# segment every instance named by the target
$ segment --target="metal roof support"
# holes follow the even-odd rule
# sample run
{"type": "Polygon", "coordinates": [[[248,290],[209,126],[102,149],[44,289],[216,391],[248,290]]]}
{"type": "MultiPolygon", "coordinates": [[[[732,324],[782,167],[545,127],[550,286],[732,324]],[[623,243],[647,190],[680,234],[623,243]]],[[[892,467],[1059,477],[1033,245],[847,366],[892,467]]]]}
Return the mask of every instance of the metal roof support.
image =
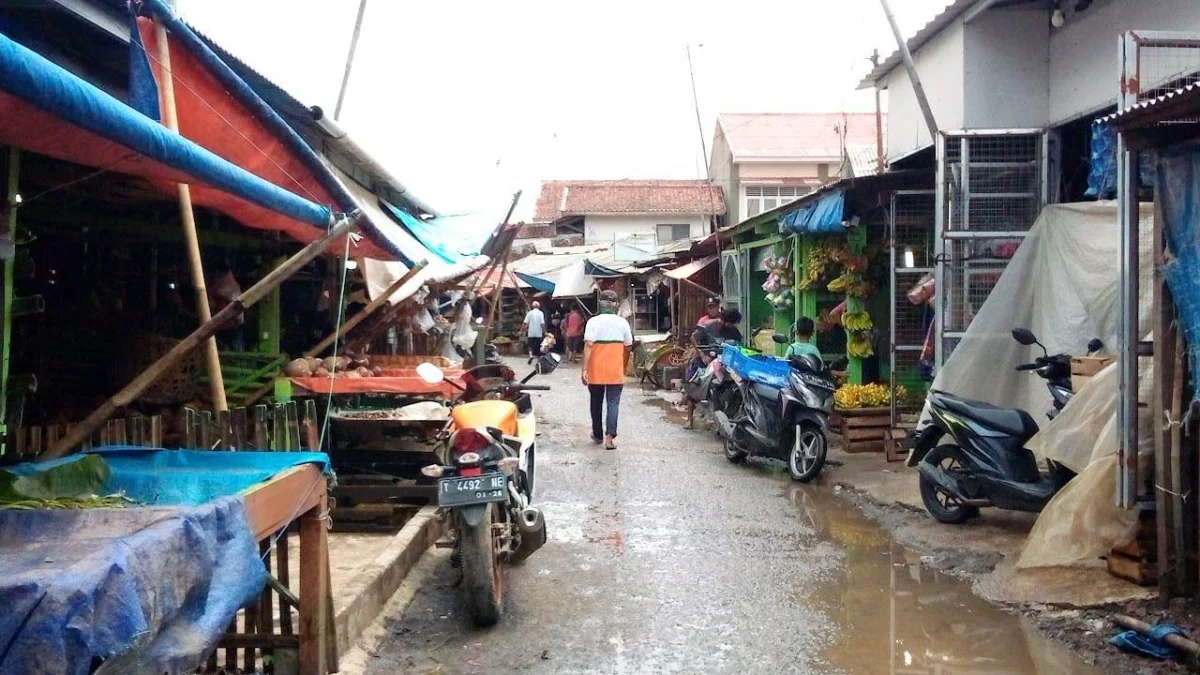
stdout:
{"type": "Polygon", "coordinates": [[[938,135],[938,128],[932,111],[920,80],[911,54],[891,10],[888,0],[879,0],[894,35],[917,100],[925,120],[931,139],[936,139],[938,135]]]}

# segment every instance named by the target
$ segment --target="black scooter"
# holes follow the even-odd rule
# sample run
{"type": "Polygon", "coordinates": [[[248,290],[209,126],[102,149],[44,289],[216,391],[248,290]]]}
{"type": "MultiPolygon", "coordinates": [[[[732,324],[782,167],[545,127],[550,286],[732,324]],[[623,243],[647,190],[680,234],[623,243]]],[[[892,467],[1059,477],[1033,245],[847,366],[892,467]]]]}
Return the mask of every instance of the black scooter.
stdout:
{"type": "MultiPolygon", "coordinates": [[[[1047,460],[1048,474],[1040,473],[1035,454],[1023,446],[1038,430],[1038,426],[1027,412],[1018,409],[1004,408],[931,390],[928,399],[932,418],[930,423],[916,434],[907,462],[908,467],[918,467],[922,500],[930,514],[941,523],[957,524],[977,515],[981,507],[1037,512],[1076,474],[1057,462],[1047,460]],[[941,442],[948,435],[950,442],[941,442]]],[[[1054,405],[1046,415],[1053,419],[1072,396],[1069,355],[1050,355],[1030,331],[1018,327],[1011,333],[1020,344],[1041,346],[1044,354],[1032,363],[1016,366],[1018,371],[1033,371],[1046,380],[1054,405]]],[[[1089,354],[1103,347],[1098,339],[1089,343],[1089,354]]]]}
{"type": "MultiPolygon", "coordinates": [[[[826,434],[836,386],[831,374],[838,366],[823,367],[819,358],[805,355],[790,358],[788,384],[781,389],[742,378],[734,386],[731,378],[726,380],[725,388],[712,392],[715,403],[713,413],[718,433],[725,441],[725,456],[731,463],[741,463],[748,456],[767,456],[786,462],[793,480],[809,482],[819,474],[824,465],[827,452],[826,434]]],[[[775,334],[772,339],[777,343],[788,344],[786,336],[775,334]]]]}

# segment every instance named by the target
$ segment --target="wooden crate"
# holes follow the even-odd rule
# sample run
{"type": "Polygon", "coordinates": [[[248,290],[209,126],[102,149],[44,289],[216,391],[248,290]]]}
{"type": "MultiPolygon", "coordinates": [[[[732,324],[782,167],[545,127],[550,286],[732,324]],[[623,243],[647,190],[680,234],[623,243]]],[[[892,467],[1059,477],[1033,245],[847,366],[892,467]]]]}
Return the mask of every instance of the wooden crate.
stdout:
{"type": "Polygon", "coordinates": [[[1106,357],[1071,357],[1071,377],[1072,389],[1077,392],[1094,376],[1115,361],[1114,357],[1104,356],[1106,357]]]}
{"type": "Polygon", "coordinates": [[[890,408],[840,409],[837,414],[841,422],[841,433],[843,441],[843,450],[848,453],[875,452],[885,452],[885,441],[890,433],[891,427],[890,408]]]}
{"type": "Polygon", "coordinates": [[[1111,548],[1106,560],[1108,572],[1112,575],[1140,586],[1155,586],[1158,582],[1158,567],[1156,537],[1157,533],[1155,512],[1151,506],[1139,505],[1137,512],[1138,519],[1133,536],[1126,541],[1120,542],[1111,548]]]}

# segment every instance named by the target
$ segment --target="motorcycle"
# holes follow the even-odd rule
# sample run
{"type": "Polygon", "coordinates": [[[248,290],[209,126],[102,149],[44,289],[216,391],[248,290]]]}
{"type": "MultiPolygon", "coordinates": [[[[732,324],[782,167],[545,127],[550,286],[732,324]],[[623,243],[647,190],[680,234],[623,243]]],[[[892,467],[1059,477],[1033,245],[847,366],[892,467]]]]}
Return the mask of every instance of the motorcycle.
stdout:
{"type": "MultiPolygon", "coordinates": [[[[510,367],[485,365],[464,373],[462,393],[450,410],[450,419],[438,438],[448,451],[441,455],[447,463],[424,466],[421,474],[437,480],[438,509],[449,519],[451,540],[437,545],[455,549],[452,558],[461,570],[463,591],[469,614],[477,626],[494,625],[503,612],[503,563],[521,563],[546,543],[546,525],[542,511],[531,505],[535,492],[536,420],[528,390],[550,390],[548,386],[526,384],[534,375],[552,373],[562,360],[558,354],[548,353],[538,357],[536,368],[518,383],[510,367]]],[[[416,369],[423,380],[433,385],[446,379],[440,368],[427,362],[416,369]]]]}
{"type": "MultiPolygon", "coordinates": [[[[749,456],[765,456],[785,461],[793,480],[808,482],[817,476],[824,465],[827,452],[827,432],[836,384],[831,374],[838,366],[824,367],[819,359],[811,354],[788,358],[789,369],[787,385],[782,388],[753,381],[730,370],[737,381],[736,386],[722,393],[721,404],[713,410],[718,432],[725,442],[725,456],[731,463],[741,463],[749,456]]],[[[772,339],[779,344],[788,344],[786,336],[775,334],[772,339]]]]}
{"type": "MultiPolygon", "coordinates": [[[[1057,462],[1047,459],[1048,473],[1040,473],[1036,456],[1023,445],[1039,431],[1038,425],[1025,410],[1000,407],[931,389],[927,400],[931,415],[930,423],[917,432],[906,465],[918,469],[922,500],[930,514],[941,523],[958,524],[978,515],[981,507],[990,507],[1039,513],[1052,497],[1075,476],[1074,472],[1057,462]],[[951,442],[941,442],[948,435],[951,442]]],[[[1011,332],[1014,339],[1025,346],[1038,345],[1044,353],[1033,362],[1016,366],[1017,371],[1032,371],[1047,381],[1053,403],[1046,416],[1053,420],[1073,395],[1070,379],[1071,356],[1065,354],[1051,355],[1030,331],[1018,327],[1011,332]]],[[[1092,340],[1088,346],[1090,355],[1103,347],[1100,340],[1092,340]]]]}
{"type": "Polygon", "coordinates": [[[712,410],[717,410],[717,402],[713,396],[714,392],[723,391],[723,386],[726,380],[725,369],[719,357],[722,346],[712,343],[695,345],[702,366],[689,378],[683,382],[682,389],[685,395],[692,401],[697,402],[708,401],[712,410]]]}

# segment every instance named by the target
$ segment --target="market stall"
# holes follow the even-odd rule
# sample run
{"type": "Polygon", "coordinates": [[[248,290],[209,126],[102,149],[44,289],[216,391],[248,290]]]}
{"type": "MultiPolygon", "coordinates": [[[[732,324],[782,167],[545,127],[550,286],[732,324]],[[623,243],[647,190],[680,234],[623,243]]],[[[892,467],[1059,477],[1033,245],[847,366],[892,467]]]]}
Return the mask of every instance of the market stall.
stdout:
{"type": "Polygon", "coordinates": [[[321,453],[231,453],[110,447],[48,463],[18,465],[0,473],[0,534],[0,570],[9,608],[0,624],[0,637],[7,646],[0,660],[3,672],[93,672],[98,663],[103,672],[182,672],[216,664],[218,643],[239,650],[238,666],[260,664],[271,655],[298,662],[300,673],[327,673],[336,659],[328,614],[331,607],[324,519],[328,458],[321,453]],[[287,589],[285,530],[298,521],[300,536],[300,578],[297,593],[287,589]],[[242,606],[280,613],[278,631],[273,618],[242,619],[243,631],[230,631],[242,606]],[[281,557],[275,594],[267,589],[272,552],[281,557]],[[295,617],[287,598],[297,598],[295,617]]]}

